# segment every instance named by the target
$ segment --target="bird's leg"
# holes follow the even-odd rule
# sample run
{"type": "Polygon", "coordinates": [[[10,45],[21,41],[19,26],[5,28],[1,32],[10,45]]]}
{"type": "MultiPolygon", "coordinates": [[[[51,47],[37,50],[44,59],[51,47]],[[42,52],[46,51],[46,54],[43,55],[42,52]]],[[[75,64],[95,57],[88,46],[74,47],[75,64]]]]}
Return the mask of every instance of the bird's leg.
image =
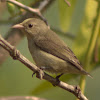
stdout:
{"type": "MultiPolygon", "coordinates": [[[[47,68],[43,66],[40,67],[41,70],[45,70],[47,68]]],[[[33,72],[32,76],[32,78],[35,73],[36,75],[36,72],[33,72]]]]}
{"type": "Polygon", "coordinates": [[[40,69],[42,70],[46,70],[48,68],[44,66],[41,66],[40,69]]]}
{"type": "Polygon", "coordinates": [[[59,79],[63,74],[62,72],[60,75],[56,76],[57,83],[56,84],[52,84],[53,86],[57,86],[59,84],[60,80],[59,79]]]}
{"type": "Polygon", "coordinates": [[[33,77],[36,72],[33,72],[32,77],[33,77]]]}
{"type": "Polygon", "coordinates": [[[43,70],[39,69],[37,70],[39,71],[33,72],[32,76],[32,78],[35,73],[36,75],[36,77],[42,80],[44,75],[44,74],[43,70]]]}
{"type": "Polygon", "coordinates": [[[56,76],[56,79],[59,80],[59,79],[63,74],[62,72],[60,75],[56,76]]]}
{"type": "Polygon", "coordinates": [[[36,75],[36,77],[40,78],[42,81],[44,74],[43,70],[45,70],[45,69],[44,65],[43,67],[39,67],[41,68],[37,70],[39,71],[34,72],[33,71],[32,78],[35,73],[36,75]]]}
{"type": "Polygon", "coordinates": [[[41,66],[40,69],[43,70],[51,70],[51,67],[48,66],[44,67],[46,66],[41,66]]]}
{"type": "Polygon", "coordinates": [[[41,81],[43,78],[44,74],[43,70],[39,69],[38,70],[36,73],[36,77],[40,79],[41,81]]]}

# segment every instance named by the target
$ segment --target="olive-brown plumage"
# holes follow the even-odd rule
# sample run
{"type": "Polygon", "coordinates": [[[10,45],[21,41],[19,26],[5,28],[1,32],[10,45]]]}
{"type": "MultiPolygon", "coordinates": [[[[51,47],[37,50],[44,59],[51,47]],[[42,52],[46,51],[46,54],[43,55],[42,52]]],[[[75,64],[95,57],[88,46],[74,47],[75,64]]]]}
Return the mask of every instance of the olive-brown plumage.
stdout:
{"type": "Polygon", "coordinates": [[[28,19],[27,19],[21,23],[14,26],[12,27],[15,28],[19,28],[24,32],[27,37],[28,41],[28,46],[31,54],[33,58],[33,59],[38,67],[41,67],[45,70],[52,73],[71,73],[80,74],[89,75],[82,67],[80,64],[79,60],[76,57],[69,47],[57,36],[55,32],[54,32],[50,29],[48,27],[42,20],[35,18],[30,18],[28,19]]]}

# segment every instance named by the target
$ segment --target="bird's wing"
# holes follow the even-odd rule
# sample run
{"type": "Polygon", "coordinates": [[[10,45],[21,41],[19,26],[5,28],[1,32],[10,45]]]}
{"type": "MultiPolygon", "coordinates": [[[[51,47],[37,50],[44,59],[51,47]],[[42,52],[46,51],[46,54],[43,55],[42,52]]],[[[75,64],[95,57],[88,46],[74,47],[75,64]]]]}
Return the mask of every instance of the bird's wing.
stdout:
{"type": "Polygon", "coordinates": [[[48,32],[44,35],[40,35],[39,37],[35,37],[35,41],[34,41],[36,45],[37,46],[42,50],[55,56],[66,61],[67,62],[73,65],[79,70],[83,69],[82,68],[82,66],[81,66],[79,61],[69,47],[57,36],[54,32],[50,30],[49,32],[48,32]]]}

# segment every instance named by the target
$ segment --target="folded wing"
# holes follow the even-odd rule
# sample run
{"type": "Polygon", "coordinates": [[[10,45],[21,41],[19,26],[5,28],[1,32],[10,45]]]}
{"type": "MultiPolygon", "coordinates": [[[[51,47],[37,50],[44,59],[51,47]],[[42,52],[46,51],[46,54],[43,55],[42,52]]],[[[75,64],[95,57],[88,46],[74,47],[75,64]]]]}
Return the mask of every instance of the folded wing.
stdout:
{"type": "Polygon", "coordinates": [[[38,36],[40,37],[35,37],[35,42],[36,46],[37,46],[42,50],[55,56],[61,59],[62,59],[76,67],[78,70],[82,70],[83,69],[82,66],[81,66],[79,61],[69,47],[52,31],[50,29],[46,34],[42,35],[38,36]]]}

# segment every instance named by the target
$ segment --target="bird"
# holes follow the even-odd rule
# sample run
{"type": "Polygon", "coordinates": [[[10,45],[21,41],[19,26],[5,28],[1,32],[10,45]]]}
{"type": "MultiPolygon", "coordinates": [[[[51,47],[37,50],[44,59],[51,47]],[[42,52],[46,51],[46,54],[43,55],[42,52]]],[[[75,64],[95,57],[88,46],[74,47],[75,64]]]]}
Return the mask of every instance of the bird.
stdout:
{"type": "Polygon", "coordinates": [[[83,66],[82,66],[77,58],[73,52],[67,45],[55,32],[50,29],[44,21],[38,18],[29,18],[27,19],[26,19],[21,23],[15,25],[11,28],[16,28],[22,30],[22,32],[26,35],[28,42],[28,47],[33,59],[37,66],[38,67],[43,70],[48,72],[56,74],[58,76],[55,78],[58,78],[64,74],[77,74],[86,75],[91,77],[91,75],[83,69],[83,66]]]}

